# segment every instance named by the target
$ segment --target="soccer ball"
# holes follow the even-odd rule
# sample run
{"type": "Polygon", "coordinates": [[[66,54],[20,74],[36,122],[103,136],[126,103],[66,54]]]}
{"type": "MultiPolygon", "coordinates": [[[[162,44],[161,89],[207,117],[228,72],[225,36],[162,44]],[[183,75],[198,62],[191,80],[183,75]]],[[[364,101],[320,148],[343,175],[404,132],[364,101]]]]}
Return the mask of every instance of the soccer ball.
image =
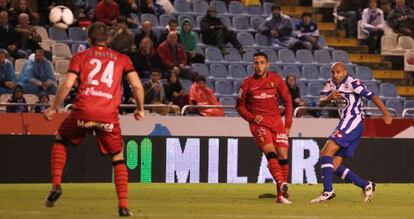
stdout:
{"type": "Polygon", "coordinates": [[[62,29],[67,29],[74,21],[74,16],[72,12],[68,7],[64,6],[57,6],[53,8],[52,8],[49,14],[49,20],[54,27],[62,29]]]}

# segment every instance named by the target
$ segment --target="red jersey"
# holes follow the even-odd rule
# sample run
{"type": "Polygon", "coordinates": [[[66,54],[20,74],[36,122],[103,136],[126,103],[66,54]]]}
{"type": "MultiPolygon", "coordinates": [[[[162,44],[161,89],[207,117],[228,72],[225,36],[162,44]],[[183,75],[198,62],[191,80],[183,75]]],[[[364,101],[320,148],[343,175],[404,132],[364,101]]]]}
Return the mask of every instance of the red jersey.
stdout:
{"type": "Polygon", "coordinates": [[[77,74],[80,80],[79,86],[75,102],[71,112],[76,114],[77,118],[89,121],[108,122],[114,122],[118,121],[118,108],[121,102],[122,97],[121,88],[122,75],[135,71],[131,62],[130,58],[125,55],[116,52],[105,47],[100,46],[91,48],[76,54],[71,60],[68,72],[77,74]]]}
{"type": "Polygon", "coordinates": [[[259,125],[267,127],[273,131],[280,133],[284,133],[284,128],[290,128],[292,125],[292,103],[290,94],[286,84],[280,76],[272,72],[268,72],[268,76],[265,78],[256,78],[255,76],[251,76],[246,79],[241,86],[238,93],[238,98],[236,108],[240,115],[246,120],[252,124],[257,114],[263,116],[263,120],[259,125]],[[285,125],[282,124],[279,106],[279,102],[280,96],[285,104],[285,125]]]}

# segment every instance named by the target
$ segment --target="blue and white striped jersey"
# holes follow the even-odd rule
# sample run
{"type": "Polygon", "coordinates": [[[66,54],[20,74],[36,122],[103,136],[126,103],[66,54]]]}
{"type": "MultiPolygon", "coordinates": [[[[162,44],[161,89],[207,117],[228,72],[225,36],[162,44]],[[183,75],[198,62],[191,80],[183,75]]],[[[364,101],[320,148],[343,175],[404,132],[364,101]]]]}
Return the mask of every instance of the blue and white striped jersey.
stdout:
{"type": "Polygon", "coordinates": [[[330,78],[327,82],[324,88],[320,93],[323,96],[328,96],[331,92],[336,91],[341,93],[342,98],[334,101],[338,109],[340,117],[340,122],[337,129],[339,129],[347,134],[351,132],[364,118],[364,113],[362,109],[363,105],[362,96],[370,100],[371,100],[374,95],[374,93],[370,91],[364,86],[360,80],[354,79],[351,75],[347,75],[341,83],[337,85],[330,78]]]}

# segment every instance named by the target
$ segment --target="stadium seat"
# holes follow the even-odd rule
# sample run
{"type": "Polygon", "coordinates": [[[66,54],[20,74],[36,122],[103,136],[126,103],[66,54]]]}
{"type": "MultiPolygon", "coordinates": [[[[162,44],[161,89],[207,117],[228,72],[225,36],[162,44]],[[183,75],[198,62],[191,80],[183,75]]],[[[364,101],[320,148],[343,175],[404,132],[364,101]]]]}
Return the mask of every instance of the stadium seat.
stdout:
{"type": "Polygon", "coordinates": [[[397,98],[399,97],[396,89],[395,85],[390,83],[382,83],[380,86],[380,97],[384,99],[393,98],[397,98]]]}
{"type": "Polygon", "coordinates": [[[187,79],[180,79],[181,83],[182,83],[183,89],[185,94],[188,94],[192,85],[192,81],[187,79]]]}
{"type": "Polygon", "coordinates": [[[193,63],[191,66],[193,71],[194,71],[200,74],[201,75],[206,76],[204,77],[208,78],[210,77],[210,73],[208,68],[205,64],[199,63],[193,63]]]}
{"type": "Polygon", "coordinates": [[[236,81],[234,81],[233,84],[233,90],[234,88],[233,93],[236,94],[239,92],[240,87],[243,82],[244,81],[238,80],[236,81]]]}
{"type": "Polygon", "coordinates": [[[42,40],[42,42],[49,41],[50,41],[49,37],[48,32],[45,27],[41,26],[35,26],[36,31],[40,36],[42,40]]]}
{"type": "Polygon", "coordinates": [[[247,5],[247,13],[250,15],[258,15],[262,16],[264,14],[263,9],[261,5],[247,5]]]}
{"type": "Polygon", "coordinates": [[[393,49],[394,51],[397,46],[397,37],[394,35],[384,35],[381,39],[381,55],[392,55],[393,53],[393,49]]]}
{"type": "Polygon", "coordinates": [[[229,52],[228,54],[224,55],[224,59],[226,62],[235,63],[242,63],[242,58],[239,51],[237,49],[233,48],[228,48],[228,52],[229,52]]]}
{"type": "Polygon", "coordinates": [[[364,81],[369,81],[373,80],[373,76],[371,68],[364,66],[357,66],[356,69],[356,77],[361,80],[364,81]]]}
{"type": "Polygon", "coordinates": [[[221,105],[236,105],[236,99],[233,97],[220,97],[219,101],[221,105]]]}
{"type": "Polygon", "coordinates": [[[223,17],[219,17],[222,23],[229,29],[233,29],[233,28],[230,18],[226,16],[221,16],[223,17]]]}
{"type": "Polygon", "coordinates": [[[238,33],[237,34],[237,38],[243,47],[251,47],[255,46],[255,41],[252,35],[253,34],[251,34],[247,32],[240,32],[238,33]]]}
{"type": "Polygon", "coordinates": [[[70,43],[70,40],[66,32],[67,31],[62,29],[51,27],[48,29],[49,37],[50,39],[57,42],[66,43],[70,43]]]}
{"type": "Polygon", "coordinates": [[[400,49],[406,50],[407,49],[414,49],[414,42],[413,38],[412,38],[408,36],[400,36],[398,39],[398,41],[397,48],[400,49]]]}
{"type": "Polygon", "coordinates": [[[221,51],[216,47],[207,47],[205,50],[206,59],[206,63],[221,62],[224,60],[221,51]]]}
{"type": "Polygon", "coordinates": [[[210,67],[210,75],[214,78],[227,78],[228,76],[227,69],[225,65],[223,64],[211,64],[210,67]]]}
{"type": "Polygon", "coordinates": [[[174,3],[174,7],[176,11],[175,13],[178,14],[194,14],[190,1],[184,0],[175,0],[174,3]]]}
{"type": "Polygon", "coordinates": [[[255,30],[258,30],[259,28],[264,22],[265,21],[263,17],[257,16],[253,16],[255,17],[251,17],[250,20],[250,27],[255,30]]]}
{"type": "Polygon", "coordinates": [[[371,82],[368,82],[364,83],[364,85],[368,90],[373,92],[374,94],[379,95],[380,93],[380,91],[377,85],[377,84],[371,82]]]}
{"type": "Polygon", "coordinates": [[[70,40],[74,41],[75,42],[86,42],[87,40],[87,35],[86,30],[84,30],[80,27],[70,27],[68,30],[70,40]]]}
{"type": "Polygon", "coordinates": [[[207,79],[206,84],[207,82],[207,87],[211,88],[214,92],[215,88],[215,84],[213,83],[215,83],[214,79],[209,80],[211,79],[207,79]]]}
{"type": "Polygon", "coordinates": [[[315,81],[320,80],[320,77],[319,72],[316,66],[311,65],[307,65],[302,67],[302,77],[307,80],[310,81],[315,81]]]}
{"type": "Polygon", "coordinates": [[[229,11],[230,15],[234,16],[239,15],[247,15],[246,10],[246,9],[242,3],[238,1],[230,1],[229,6],[229,11]]]}
{"type": "Polygon", "coordinates": [[[248,74],[253,75],[255,73],[255,69],[253,64],[249,64],[246,68],[247,75],[248,74]]]}
{"type": "Polygon", "coordinates": [[[308,88],[306,84],[305,83],[305,82],[297,80],[296,84],[300,91],[301,98],[302,97],[306,97],[308,94],[308,88]]]}
{"type": "Polygon", "coordinates": [[[197,1],[193,1],[193,11],[197,14],[206,14],[207,10],[209,6],[207,2],[208,1],[200,0],[195,0],[197,1]]]}
{"type": "Polygon", "coordinates": [[[295,76],[297,80],[301,79],[301,73],[298,67],[297,66],[289,65],[287,66],[285,66],[283,70],[284,71],[284,75],[293,75],[295,76]]]}
{"type": "Polygon", "coordinates": [[[404,103],[404,109],[409,109],[409,108],[412,110],[407,110],[406,114],[403,116],[408,117],[414,117],[414,100],[405,100],[404,103]]]}
{"type": "Polygon", "coordinates": [[[210,5],[215,7],[217,11],[218,16],[219,15],[228,14],[227,8],[225,3],[224,1],[212,0],[214,1],[210,1],[210,5]]]}
{"type": "Polygon", "coordinates": [[[324,65],[320,67],[320,75],[324,80],[328,80],[332,77],[331,74],[331,66],[327,65],[324,65]]]}
{"type": "Polygon", "coordinates": [[[253,48],[247,48],[245,53],[243,55],[243,61],[246,63],[252,63],[254,59],[254,54],[257,53],[257,50],[253,48]]]}
{"type": "Polygon", "coordinates": [[[28,60],[29,59],[16,59],[15,62],[15,70],[16,74],[20,74],[21,71],[24,65],[28,60]]]}
{"type": "Polygon", "coordinates": [[[248,76],[247,75],[246,70],[242,64],[230,64],[229,67],[229,74],[232,78],[239,79],[243,79],[248,76]]]}
{"type": "Polygon", "coordinates": [[[166,27],[171,19],[176,19],[175,16],[168,14],[162,14],[161,16],[160,14],[159,20],[160,26],[164,28],[165,27],[166,27]]]}
{"type": "Polygon", "coordinates": [[[271,46],[271,42],[269,37],[259,32],[258,31],[255,35],[255,40],[256,44],[263,48],[267,48],[269,47],[274,48],[271,46]]]}
{"type": "Polygon", "coordinates": [[[79,47],[81,44],[82,43],[73,43],[71,46],[71,52],[73,55],[77,53],[78,53],[79,47]]]}
{"type": "Polygon", "coordinates": [[[324,85],[323,83],[319,82],[309,82],[308,87],[308,92],[310,96],[319,97],[320,95],[320,91],[323,89],[324,85]]]}
{"type": "Polygon", "coordinates": [[[278,52],[278,56],[280,61],[284,63],[296,63],[296,60],[295,55],[293,51],[289,49],[280,49],[278,52]]]}
{"type": "Polygon", "coordinates": [[[70,64],[69,60],[65,60],[63,59],[61,60],[56,60],[55,65],[55,72],[61,74],[66,74],[69,68],[69,64],[70,64]]]}
{"type": "Polygon", "coordinates": [[[376,117],[382,117],[383,115],[382,113],[372,101],[368,101],[367,106],[368,108],[372,108],[370,109],[365,109],[366,114],[367,116],[376,117]]]}
{"type": "Polygon", "coordinates": [[[328,50],[316,50],[314,53],[314,58],[317,63],[324,64],[328,64],[332,63],[332,59],[330,54],[328,50]]]}
{"type": "Polygon", "coordinates": [[[219,80],[215,82],[215,92],[218,94],[215,96],[233,96],[233,90],[234,90],[232,82],[231,82],[227,80],[219,80]]]}
{"type": "Polygon", "coordinates": [[[385,104],[387,108],[392,108],[396,110],[397,114],[397,116],[400,116],[402,113],[403,109],[403,105],[401,100],[393,99],[389,99],[388,101],[387,99],[385,104]]]}
{"type": "Polygon", "coordinates": [[[348,53],[346,51],[342,50],[334,50],[332,56],[334,62],[342,62],[346,64],[350,63],[349,60],[348,53]]]}
{"type": "MultiPolygon", "coordinates": [[[[153,14],[146,13],[142,14],[140,18],[141,18],[141,23],[144,23],[146,21],[150,21],[152,23],[152,27],[155,29],[159,29],[161,28],[159,24],[158,17],[153,14]]],[[[163,26],[162,28],[164,28],[163,26]]]]}
{"type": "Polygon", "coordinates": [[[270,49],[271,48],[267,49],[262,49],[261,52],[265,53],[268,57],[269,64],[270,63],[274,63],[279,61],[278,57],[274,49],[270,49]]]}
{"type": "Polygon", "coordinates": [[[313,56],[311,50],[301,49],[300,49],[296,51],[296,58],[299,63],[307,64],[311,64],[315,63],[314,57],[313,56]]]}
{"type": "Polygon", "coordinates": [[[273,4],[272,2],[264,2],[263,5],[263,9],[264,15],[269,16],[271,15],[271,8],[273,4]]]}
{"type": "Polygon", "coordinates": [[[355,72],[353,66],[347,65],[345,65],[345,68],[349,75],[350,75],[355,78],[355,72]]]}
{"type": "Polygon", "coordinates": [[[63,43],[54,43],[52,46],[53,62],[54,62],[59,59],[70,59],[72,56],[71,50],[67,44],[63,43]]]}
{"type": "Polygon", "coordinates": [[[238,17],[233,17],[232,21],[233,25],[233,26],[236,30],[237,31],[245,31],[250,30],[250,26],[248,17],[244,17],[236,16],[238,17]]]}
{"type": "Polygon", "coordinates": [[[270,64],[268,70],[272,72],[278,73],[281,77],[285,77],[286,75],[284,71],[279,65],[275,64],[270,64]]]}

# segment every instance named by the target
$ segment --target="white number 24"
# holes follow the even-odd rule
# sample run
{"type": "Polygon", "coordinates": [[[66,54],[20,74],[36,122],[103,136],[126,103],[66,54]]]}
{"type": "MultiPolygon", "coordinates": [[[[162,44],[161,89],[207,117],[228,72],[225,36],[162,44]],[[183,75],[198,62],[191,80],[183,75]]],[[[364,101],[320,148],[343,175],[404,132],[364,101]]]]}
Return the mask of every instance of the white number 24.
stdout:
{"type": "MultiPolygon", "coordinates": [[[[111,88],[113,81],[114,62],[113,61],[109,61],[105,68],[105,69],[100,79],[100,83],[101,82],[106,84],[108,88],[111,88]]],[[[98,59],[91,59],[89,63],[90,64],[95,66],[88,76],[88,84],[92,85],[97,86],[99,85],[99,81],[97,80],[92,79],[101,71],[102,66],[102,62],[98,59]]]]}

